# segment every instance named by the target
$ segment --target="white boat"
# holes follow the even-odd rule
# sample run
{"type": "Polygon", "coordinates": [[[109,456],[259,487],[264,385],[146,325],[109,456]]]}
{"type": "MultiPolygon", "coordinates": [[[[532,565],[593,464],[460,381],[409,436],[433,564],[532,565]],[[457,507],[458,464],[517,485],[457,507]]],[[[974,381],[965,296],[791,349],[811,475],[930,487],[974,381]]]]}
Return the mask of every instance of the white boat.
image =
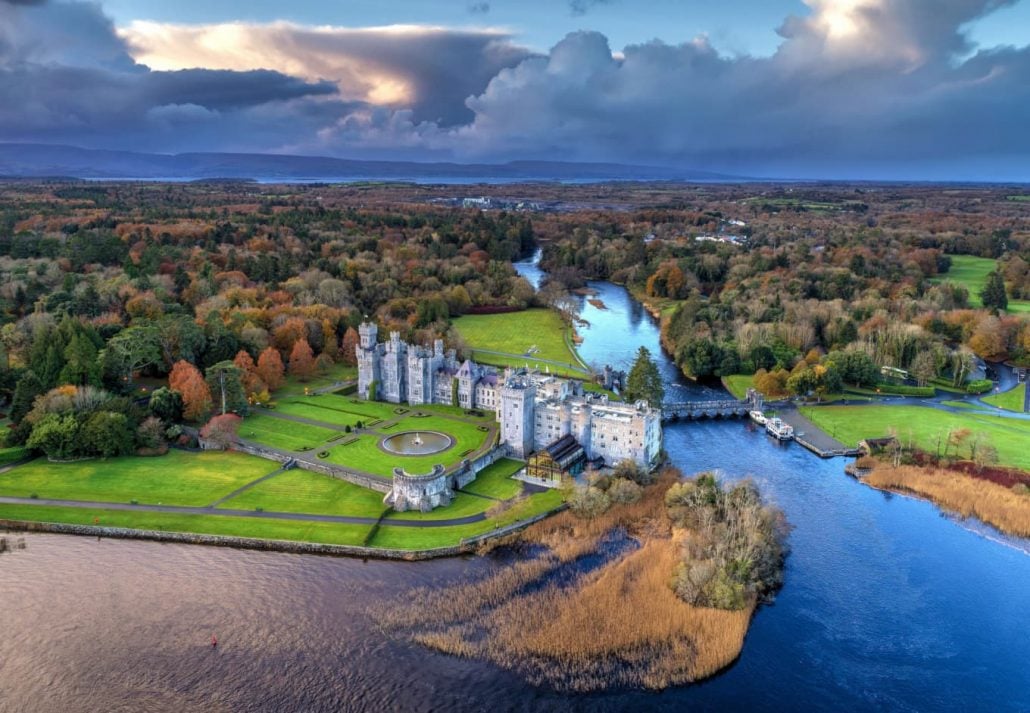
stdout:
{"type": "Polygon", "coordinates": [[[781,441],[788,441],[794,439],[794,430],[792,426],[784,422],[776,416],[775,418],[768,419],[765,425],[767,433],[781,441]]]}
{"type": "Polygon", "coordinates": [[[767,419],[762,411],[758,410],[753,410],[749,412],[750,418],[756,423],[760,425],[764,425],[767,423],[767,419]]]}

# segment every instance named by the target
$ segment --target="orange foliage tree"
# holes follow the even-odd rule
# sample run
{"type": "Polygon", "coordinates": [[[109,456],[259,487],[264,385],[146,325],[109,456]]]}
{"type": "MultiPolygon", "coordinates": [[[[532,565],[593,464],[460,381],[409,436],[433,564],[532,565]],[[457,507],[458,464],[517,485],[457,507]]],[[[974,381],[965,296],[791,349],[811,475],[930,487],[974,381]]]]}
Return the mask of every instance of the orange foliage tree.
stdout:
{"type": "Polygon", "coordinates": [[[274,347],[267,347],[259,356],[256,368],[257,375],[269,390],[273,391],[281,387],[284,380],[284,366],[279,352],[274,347]]]}
{"type": "Polygon", "coordinates": [[[294,344],[289,360],[289,369],[290,373],[302,381],[307,381],[314,373],[316,366],[313,352],[307,340],[301,339],[294,344]]]}
{"type": "Polygon", "coordinates": [[[341,355],[341,362],[349,366],[357,366],[357,356],[356,349],[359,343],[359,336],[357,332],[353,327],[349,327],[346,331],[342,340],[341,355]]]}
{"type": "Polygon", "coordinates": [[[170,388],[180,393],[183,400],[183,415],[187,420],[200,421],[212,408],[212,398],[210,390],[203,376],[195,366],[183,359],[174,364],[169,376],[169,384],[170,388]]]}
{"type": "Polygon", "coordinates": [[[266,385],[259,375],[254,360],[246,350],[240,350],[234,358],[233,362],[241,371],[241,383],[246,394],[249,395],[262,392],[266,389],[266,385]]]}

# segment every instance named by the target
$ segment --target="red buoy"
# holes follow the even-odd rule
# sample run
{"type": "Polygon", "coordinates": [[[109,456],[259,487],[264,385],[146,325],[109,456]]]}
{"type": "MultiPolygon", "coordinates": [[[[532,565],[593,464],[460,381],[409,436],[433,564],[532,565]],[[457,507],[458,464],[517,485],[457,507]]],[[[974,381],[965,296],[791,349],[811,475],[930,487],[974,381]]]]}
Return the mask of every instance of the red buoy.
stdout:
{"type": "Polygon", "coordinates": [[[217,647],[218,641],[217,643],[217,638],[213,635],[212,634],[211,641],[212,648],[217,647]]]}

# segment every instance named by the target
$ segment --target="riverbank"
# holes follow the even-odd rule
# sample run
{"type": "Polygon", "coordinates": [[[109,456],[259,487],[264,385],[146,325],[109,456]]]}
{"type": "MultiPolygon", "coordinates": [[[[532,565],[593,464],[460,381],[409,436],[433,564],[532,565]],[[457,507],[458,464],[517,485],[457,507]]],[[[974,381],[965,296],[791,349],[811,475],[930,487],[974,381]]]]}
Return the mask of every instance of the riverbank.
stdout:
{"type": "Polygon", "coordinates": [[[942,468],[928,468],[916,466],[898,466],[880,465],[861,478],[862,482],[877,489],[914,495],[931,501],[943,509],[964,517],[974,517],[996,528],[1004,533],[1021,537],[1030,537],[1030,488],[1025,483],[1007,487],[959,472],[942,468]]]}

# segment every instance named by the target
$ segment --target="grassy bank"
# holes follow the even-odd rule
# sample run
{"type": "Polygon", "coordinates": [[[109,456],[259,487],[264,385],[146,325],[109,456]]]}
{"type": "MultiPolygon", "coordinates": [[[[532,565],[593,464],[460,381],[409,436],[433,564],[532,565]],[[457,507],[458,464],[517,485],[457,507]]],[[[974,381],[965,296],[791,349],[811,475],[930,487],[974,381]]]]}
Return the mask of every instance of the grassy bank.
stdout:
{"type": "Polygon", "coordinates": [[[1005,410],[1022,413],[1025,401],[1027,385],[1026,383],[1022,383],[1015,388],[1003,393],[990,396],[983,398],[982,401],[1005,410]]]}
{"type": "Polygon", "coordinates": [[[476,359],[485,363],[507,366],[533,365],[535,359],[544,366],[545,360],[557,363],[550,365],[552,370],[561,370],[567,373],[581,376],[585,370],[571,347],[571,336],[569,328],[555,311],[548,309],[532,309],[518,312],[486,315],[466,315],[454,320],[453,325],[467,345],[475,351],[476,359]],[[492,354],[485,352],[501,352],[492,354]]]}
{"type": "MultiPolygon", "coordinates": [[[[1026,422],[975,413],[951,413],[928,407],[914,406],[863,405],[849,406],[802,407],[800,411],[827,434],[849,446],[855,446],[861,439],[886,436],[891,428],[896,429],[899,438],[907,444],[911,440],[914,446],[931,453],[937,453],[939,436],[943,445],[950,430],[968,429],[974,433],[982,433],[997,450],[1000,464],[1030,470],[1030,428],[1026,422]]],[[[970,455],[964,446],[957,456],[964,459],[970,455]]]]}
{"type": "Polygon", "coordinates": [[[56,465],[41,458],[0,475],[0,496],[76,501],[78,506],[53,506],[33,503],[0,505],[0,518],[30,521],[119,527],[136,529],[415,550],[454,546],[466,540],[559,508],[562,494],[554,490],[521,497],[522,484],[510,478],[523,464],[505,458],[484,471],[465,493],[458,493],[452,505],[426,513],[393,513],[374,534],[371,524],[332,523],[290,519],[291,514],[358,517],[374,520],[384,513],[383,494],[340,480],[298,469],[276,473],[277,463],[240,454],[216,452],[192,453],[172,450],[168,455],[154,458],[131,457],[56,465]],[[111,509],[105,503],[202,507],[209,507],[222,500],[209,514],[155,512],[111,509]],[[391,526],[393,520],[446,520],[470,516],[485,515],[485,520],[465,524],[426,528],[391,526]],[[253,511],[252,515],[225,514],[227,510],[253,511]],[[265,513],[284,513],[287,517],[266,517],[265,513]]]}
{"type": "Polygon", "coordinates": [[[892,467],[884,465],[863,477],[863,482],[878,488],[915,494],[932,501],[944,509],[966,517],[975,517],[1007,533],[1023,537],[1030,537],[1030,496],[983,479],[974,478],[959,472],[910,466],[892,467]]]}

